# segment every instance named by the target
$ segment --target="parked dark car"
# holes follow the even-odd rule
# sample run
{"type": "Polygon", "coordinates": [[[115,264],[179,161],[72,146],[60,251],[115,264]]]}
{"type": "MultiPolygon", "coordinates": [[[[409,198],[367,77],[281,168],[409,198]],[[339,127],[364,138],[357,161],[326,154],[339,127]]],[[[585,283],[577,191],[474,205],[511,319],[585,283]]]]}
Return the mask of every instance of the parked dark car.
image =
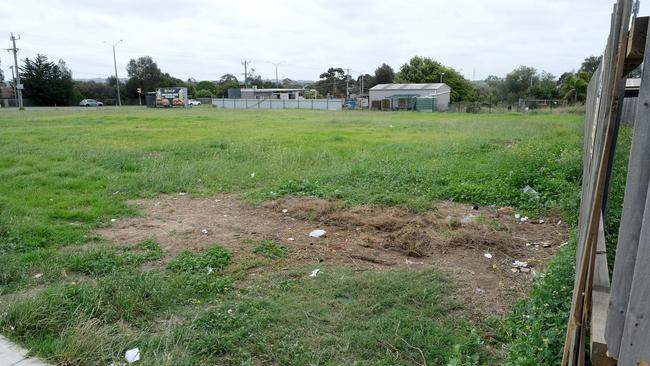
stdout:
{"type": "Polygon", "coordinates": [[[103,106],[103,102],[92,99],[83,99],[79,104],[79,106],[83,106],[87,107],[94,106],[103,106]]]}

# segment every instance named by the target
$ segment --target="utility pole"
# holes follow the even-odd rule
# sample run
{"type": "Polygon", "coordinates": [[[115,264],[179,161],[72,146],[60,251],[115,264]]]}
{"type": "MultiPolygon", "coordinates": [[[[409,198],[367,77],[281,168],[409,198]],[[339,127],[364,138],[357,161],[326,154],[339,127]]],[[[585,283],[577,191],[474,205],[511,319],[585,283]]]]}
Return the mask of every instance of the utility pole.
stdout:
{"type": "Polygon", "coordinates": [[[244,78],[245,76],[244,84],[247,89],[248,86],[248,66],[250,63],[251,62],[244,59],[241,63],[244,67],[244,78]]]}
{"type": "Polygon", "coordinates": [[[17,106],[18,104],[17,90],[16,88],[15,77],[14,68],[15,67],[11,66],[10,67],[12,74],[12,80],[14,80],[13,86],[15,102],[17,106]]]}
{"type": "Polygon", "coordinates": [[[12,32],[10,38],[12,42],[13,48],[7,49],[7,51],[12,51],[14,55],[15,82],[14,82],[15,94],[17,98],[17,104],[19,109],[23,109],[23,105],[22,92],[23,86],[20,80],[20,74],[18,66],[18,62],[17,53],[19,49],[16,46],[16,40],[20,40],[20,36],[14,36],[12,32]]]}
{"type": "Polygon", "coordinates": [[[111,47],[112,47],[113,53],[114,65],[116,82],[117,98],[118,102],[118,106],[122,106],[121,101],[119,86],[119,81],[116,63],[116,54],[115,49],[117,45],[123,41],[121,38],[119,41],[118,41],[113,44],[109,43],[105,41],[103,42],[111,47]]]}
{"type": "Polygon", "coordinates": [[[349,86],[350,74],[350,70],[349,68],[345,71],[347,71],[346,82],[346,99],[349,99],[349,86]]]}

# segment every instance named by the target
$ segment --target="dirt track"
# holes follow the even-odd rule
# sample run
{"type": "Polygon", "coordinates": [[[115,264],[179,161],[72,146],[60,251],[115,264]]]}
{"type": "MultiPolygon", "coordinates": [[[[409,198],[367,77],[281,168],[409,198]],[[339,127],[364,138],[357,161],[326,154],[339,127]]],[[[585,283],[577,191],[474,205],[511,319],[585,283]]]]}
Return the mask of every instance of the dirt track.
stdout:
{"type": "MultiPolygon", "coordinates": [[[[481,207],[445,202],[437,204],[437,211],[419,215],[401,208],[373,206],[346,206],[340,202],[314,198],[294,197],[255,206],[231,196],[224,195],[208,198],[196,198],[178,195],[131,202],[140,207],[142,216],[117,221],[110,227],[99,230],[100,234],[120,245],[155,237],[167,253],[166,261],[184,249],[197,250],[218,243],[233,251],[235,259],[251,255],[251,247],[247,240],[271,239],[290,247],[290,256],[281,262],[279,268],[286,268],[293,264],[316,264],[320,263],[346,265],[363,270],[371,269],[384,270],[400,267],[420,268],[430,266],[443,270],[459,280],[462,286],[458,300],[471,303],[477,317],[506,313],[518,298],[523,297],[533,277],[540,272],[556,250],[567,238],[567,228],[555,218],[522,222],[514,217],[515,212],[508,208],[481,207]],[[511,267],[514,259],[529,262],[530,272],[521,272],[511,267]],[[325,238],[312,238],[307,234],[318,228],[327,230],[325,238]],[[492,258],[485,258],[486,253],[492,254],[492,258]]],[[[274,267],[251,270],[251,274],[267,270],[282,270],[274,267]]]]}

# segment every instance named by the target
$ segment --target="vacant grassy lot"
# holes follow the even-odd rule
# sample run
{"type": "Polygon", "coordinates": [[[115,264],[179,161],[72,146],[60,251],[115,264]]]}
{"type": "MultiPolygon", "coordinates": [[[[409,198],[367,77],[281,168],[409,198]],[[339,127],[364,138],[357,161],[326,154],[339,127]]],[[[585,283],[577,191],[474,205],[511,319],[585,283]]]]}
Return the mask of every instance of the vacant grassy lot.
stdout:
{"type": "Polygon", "coordinates": [[[229,111],[206,108],[182,110],[110,109],[55,109],[0,112],[0,315],[0,331],[51,361],[67,365],[108,364],[123,357],[125,349],[140,347],[143,365],[245,364],[322,365],[500,364],[500,345],[485,339],[489,326],[469,321],[469,310],[457,298],[458,285],[442,270],[355,271],[343,266],[322,266],[322,275],[307,277],[313,266],[277,272],[269,269],[252,282],[243,275],[249,267],[275,268],[272,262],[291,253],[283,243],[264,242],[251,245],[251,258],[241,261],[215,242],[204,252],[182,252],[162,266],[152,265],[167,255],[154,238],[128,246],[116,246],[97,235],[94,230],[111,226],[111,220],[138,214],[127,200],[183,192],[193,196],[230,192],[256,203],[291,195],[336,198],[351,204],[399,205],[420,213],[432,210],[436,201],[450,200],[497,206],[514,206],[531,215],[557,213],[572,221],[579,192],[582,116],[574,115],[364,113],[292,111],[229,111]],[[521,191],[527,184],[540,193],[538,198],[521,191]]]}

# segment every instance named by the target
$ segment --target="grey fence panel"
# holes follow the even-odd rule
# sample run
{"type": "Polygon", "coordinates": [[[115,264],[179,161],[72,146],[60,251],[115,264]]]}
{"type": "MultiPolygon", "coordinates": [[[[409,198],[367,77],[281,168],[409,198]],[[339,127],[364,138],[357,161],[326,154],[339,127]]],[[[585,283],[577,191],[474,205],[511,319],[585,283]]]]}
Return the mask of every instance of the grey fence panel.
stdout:
{"type": "Polygon", "coordinates": [[[213,99],[212,104],[214,107],[228,109],[301,109],[324,110],[338,111],[342,110],[344,101],[341,99],[289,99],[217,99],[213,99]]]}
{"type": "MultiPolygon", "coordinates": [[[[618,241],[606,327],[606,338],[610,355],[620,355],[621,359],[631,360],[627,355],[638,355],[637,347],[648,348],[650,337],[650,303],[645,296],[639,304],[638,294],[648,295],[650,290],[650,268],[647,256],[650,252],[650,221],[647,203],[650,178],[650,109],[650,68],[644,68],[635,116],[633,139],[628,166],[626,185],[618,241]],[[644,317],[649,320],[639,319],[644,317]]],[[[650,65],[650,52],[645,52],[644,62],[650,65]]],[[[646,50],[650,45],[650,38],[646,38],[646,50]]],[[[634,362],[623,362],[619,364],[636,364],[638,360],[634,362]]],[[[650,354],[646,353],[646,360],[650,359],[650,354]]]]}
{"type": "Polygon", "coordinates": [[[637,97],[628,97],[623,100],[622,108],[621,123],[628,126],[633,125],[637,109],[637,106],[639,98],[637,97]]]}

